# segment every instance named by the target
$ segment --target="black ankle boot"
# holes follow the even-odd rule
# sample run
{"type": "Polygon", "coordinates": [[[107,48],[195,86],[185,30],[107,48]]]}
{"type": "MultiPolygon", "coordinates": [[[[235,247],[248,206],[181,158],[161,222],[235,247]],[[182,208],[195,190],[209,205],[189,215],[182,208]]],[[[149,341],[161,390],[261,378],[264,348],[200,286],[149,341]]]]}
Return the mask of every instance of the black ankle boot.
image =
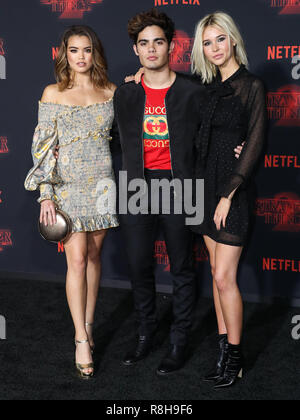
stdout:
{"type": "Polygon", "coordinates": [[[157,375],[162,376],[166,376],[171,374],[181,369],[184,365],[186,361],[186,356],[187,346],[183,345],[171,345],[167,355],[165,357],[157,370],[157,375]]]}
{"type": "Polygon", "coordinates": [[[244,359],[240,345],[234,345],[228,344],[228,359],[226,364],[225,371],[223,377],[219,379],[213,389],[220,389],[227,388],[234,385],[238,378],[242,378],[243,372],[244,363],[244,359]]]}
{"type": "Polygon", "coordinates": [[[206,382],[214,382],[218,380],[223,377],[228,357],[228,337],[225,333],[224,335],[219,335],[219,345],[220,351],[219,358],[216,365],[215,369],[203,379],[206,382]]]}
{"type": "Polygon", "coordinates": [[[150,353],[153,348],[153,343],[154,339],[153,336],[145,337],[147,336],[140,336],[138,340],[138,342],[133,350],[128,353],[122,363],[126,366],[130,366],[146,358],[150,353]]]}

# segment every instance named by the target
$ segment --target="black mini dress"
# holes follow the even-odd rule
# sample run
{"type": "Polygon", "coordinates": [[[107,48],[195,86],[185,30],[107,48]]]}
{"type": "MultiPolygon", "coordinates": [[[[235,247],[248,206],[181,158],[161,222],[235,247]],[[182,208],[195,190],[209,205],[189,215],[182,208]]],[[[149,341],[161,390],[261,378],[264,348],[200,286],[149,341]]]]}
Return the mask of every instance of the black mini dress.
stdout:
{"type": "Polygon", "coordinates": [[[204,222],[200,225],[193,228],[195,232],[209,237],[219,243],[234,246],[244,246],[249,232],[250,211],[253,200],[251,184],[255,168],[261,156],[264,144],[267,123],[266,100],[266,95],[264,86],[260,79],[250,73],[245,66],[241,66],[237,72],[223,83],[219,74],[215,81],[207,86],[209,100],[204,115],[202,127],[197,144],[198,154],[196,174],[196,178],[205,178],[205,211],[204,222]],[[214,222],[215,211],[222,197],[229,198],[236,189],[225,227],[218,231],[214,222]],[[246,142],[240,159],[236,159],[234,149],[244,141],[246,142]]]}

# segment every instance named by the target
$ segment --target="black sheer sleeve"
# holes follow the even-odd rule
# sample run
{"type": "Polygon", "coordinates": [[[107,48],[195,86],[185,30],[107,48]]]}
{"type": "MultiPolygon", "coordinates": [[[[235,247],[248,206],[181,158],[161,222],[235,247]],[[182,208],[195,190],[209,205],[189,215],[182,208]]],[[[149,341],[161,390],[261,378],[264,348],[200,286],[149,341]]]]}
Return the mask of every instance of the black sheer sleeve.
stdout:
{"type": "Polygon", "coordinates": [[[228,198],[240,187],[249,180],[254,169],[259,159],[263,149],[265,139],[267,122],[266,99],[265,89],[262,82],[257,78],[253,83],[251,88],[247,106],[248,114],[248,128],[246,138],[246,142],[239,160],[237,160],[236,166],[234,172],[218,190],[218,196],[228,198]]]}

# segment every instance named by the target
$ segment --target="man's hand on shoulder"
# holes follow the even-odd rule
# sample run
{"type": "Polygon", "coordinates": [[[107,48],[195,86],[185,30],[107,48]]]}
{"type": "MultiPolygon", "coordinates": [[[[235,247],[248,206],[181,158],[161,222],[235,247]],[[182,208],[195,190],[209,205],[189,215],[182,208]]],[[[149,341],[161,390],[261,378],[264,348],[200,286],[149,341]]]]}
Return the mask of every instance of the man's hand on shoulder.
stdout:
{"type": "Polygon", "coordinates": [[[133,80],[136,84],[140,84],[143,76],[145,72],[145,68],[143,67],[134,75],[132,75],[125,77],[125,83],[133,82],[133,80]]]}

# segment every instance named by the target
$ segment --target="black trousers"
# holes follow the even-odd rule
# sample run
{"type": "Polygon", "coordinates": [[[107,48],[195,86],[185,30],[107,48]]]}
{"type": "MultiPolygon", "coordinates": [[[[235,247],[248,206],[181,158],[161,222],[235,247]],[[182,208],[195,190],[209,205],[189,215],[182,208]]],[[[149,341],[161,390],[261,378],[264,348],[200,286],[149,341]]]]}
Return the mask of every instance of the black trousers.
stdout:
{"type": "MultiPolygon", "coordinates": [[[[185,224],[185,215],[174,214],[174,192],[171,196],[171,214],[162,215],[162,207],[157,215],[152,215],[150,211],[151,205],[151,199],[149,195],[149,214],[127,215],[120,216],[121,224],[126,244],[137,318],[139,325],[139,334],[142,336],[154,334],[157,327],[156,308],[155,265],[154,254],[155,244],[159,225],[162,228],[170,261],[170,269],[173,280],[173,322],[171,332],[171,344],[180,345],[185,345],[192,325],[193,314],[195,299],[195,273],[193,261],[193,234],[185,224]]],[[[146,171],[146,180],[149,187],[152,179],[165,179],[172,180],[171,171],[146,171]]],[[[160,204],[162,199],[161,195],[160,204]]]]}

